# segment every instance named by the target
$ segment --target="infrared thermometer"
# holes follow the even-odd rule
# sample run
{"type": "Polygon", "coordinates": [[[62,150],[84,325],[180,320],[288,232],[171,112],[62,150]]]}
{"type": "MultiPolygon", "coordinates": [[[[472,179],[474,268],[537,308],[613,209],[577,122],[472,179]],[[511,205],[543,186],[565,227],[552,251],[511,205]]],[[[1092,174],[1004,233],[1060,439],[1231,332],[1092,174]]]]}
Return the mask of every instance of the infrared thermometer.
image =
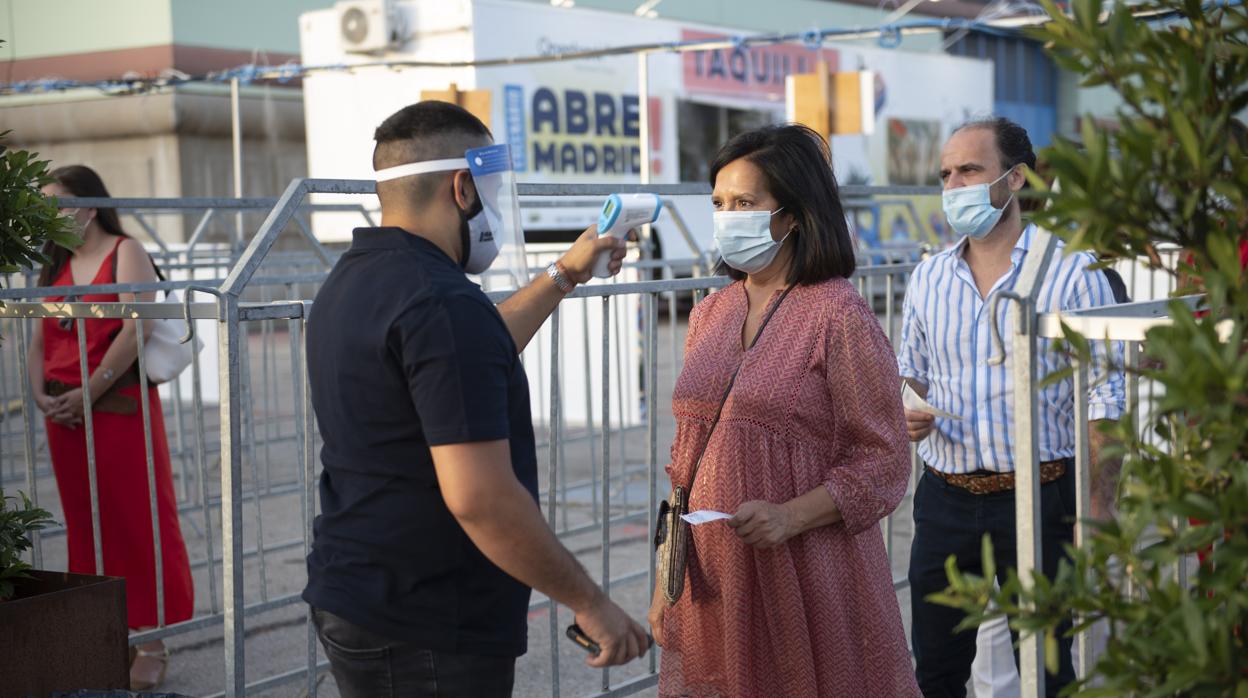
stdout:
{"type": "MultiPolygon", "coordinates": [[[[629,230],[638,226],[652,223],[657,220],[662,208],[662,201],[656,194],[636,193],[634,194],[612,194],[605,201],[597,223],[599,236],[611,235],[618,239],[624,239],[629,230]]],[[[596,261],[593,271],[594,277],[605,278],[609,276],[608,267],[610,260],[610,255],[603,252],[596,261]]]]}

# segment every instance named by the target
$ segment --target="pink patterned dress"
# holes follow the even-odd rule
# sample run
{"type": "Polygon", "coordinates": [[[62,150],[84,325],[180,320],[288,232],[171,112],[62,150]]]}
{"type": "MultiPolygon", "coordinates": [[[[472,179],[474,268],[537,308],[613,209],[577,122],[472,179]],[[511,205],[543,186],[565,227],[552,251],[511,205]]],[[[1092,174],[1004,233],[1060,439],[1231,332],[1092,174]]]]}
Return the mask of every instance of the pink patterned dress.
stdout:
{"type": "MultiPolygon", "coordinates": [[[[802,534],[769,551],[746,546],[723,521],[693,526],[684,596],[665,615],[659,695],[736,698],[761,696],[850,698],[919,696],[879,523],[904,496],[910,471],[897,365],[890,346],[870,308],[847,280],[836,279],[794,288],[748,352],[706,452],[691,495],[691,508],[735,512],[742,503],[758,499],[780,504],[823,485],[831,495],[845,520],[802,534]]],[[[668,472],[674,482],[686,485],[727,383],[743,355],[741,337],[748,306],[744,284],[739,281],[707,297],[691,314],[684,367],[674,388],[673,409],[678,425],[668,472]]]]}

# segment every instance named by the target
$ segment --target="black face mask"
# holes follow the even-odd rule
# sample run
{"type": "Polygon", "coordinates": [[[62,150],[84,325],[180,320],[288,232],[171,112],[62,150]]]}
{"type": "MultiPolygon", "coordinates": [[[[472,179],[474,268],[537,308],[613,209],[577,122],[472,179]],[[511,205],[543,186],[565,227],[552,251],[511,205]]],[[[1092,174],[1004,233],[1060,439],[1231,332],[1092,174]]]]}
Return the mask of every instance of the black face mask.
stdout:
{"type": "Polygon", "coordinates": [[[455,204],[460,217],[461,257],[459,261],[461,268],[467,265],[469,259],[471,242],[469,231],[469,220],[482,212],[483,206],[479,196],[467,211],[461,209],[455,204]]]}

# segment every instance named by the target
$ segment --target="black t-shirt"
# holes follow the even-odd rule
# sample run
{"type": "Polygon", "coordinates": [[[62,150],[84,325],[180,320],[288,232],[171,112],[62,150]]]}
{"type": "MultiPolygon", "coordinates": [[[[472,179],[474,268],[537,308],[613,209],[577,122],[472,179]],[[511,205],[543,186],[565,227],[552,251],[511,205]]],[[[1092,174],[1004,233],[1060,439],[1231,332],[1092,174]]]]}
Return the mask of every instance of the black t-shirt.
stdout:
{"type": "Polygon", "coordinates": [[[514,343],[498,311],[460,267],[432,243],[398,228],[360,228],[315,299],[308,321],[307,336],[311,397],[324,442],[320,486],[321,514],[316,518],[304,600],[378,634],[436,651],[518,657],[526,651],[528,588],[495,566],[476,548],[447,508],[439,489],[429,446],[510,438],[512,466],[520,482],[537,499],[536,457],[527,380],[514,343]]]}

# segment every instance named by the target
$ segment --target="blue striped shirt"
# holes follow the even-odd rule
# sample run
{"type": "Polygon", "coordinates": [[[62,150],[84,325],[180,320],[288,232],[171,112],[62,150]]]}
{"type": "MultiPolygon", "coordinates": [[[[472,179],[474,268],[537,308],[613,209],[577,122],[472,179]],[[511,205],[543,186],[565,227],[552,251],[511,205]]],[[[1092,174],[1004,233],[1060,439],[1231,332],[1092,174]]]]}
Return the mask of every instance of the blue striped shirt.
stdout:
{"type": "MultiPolygon", "coordinates": [[[[1028,225],[1011,252],[1011,267],[983,299],[963,255],[966,239],[918,264],[908,284],[903,309],[903,327],[898,359],[901,375],[928,386],[927,401],[938,408],[963,417],[962,421],[937,416],[932,433],[919,444],[919,454],[927,464],[943,472],[964,473],[980,470],[1003,472],[1014,470],[1013,427],[1013,355],[1006,319],[1009,303],[1000,302],[996,320],[1006,342],[1006,362],[995,367],[987,362],[994,354],[989,323],[992,297],[1014,288],[1036,228],[1028,225]]],[[[1105,274],[1085,268],[1096,260],[1088,253],[1065,254],[1060,242],[1036,298],[1041,313],[1109,305],[1115,301],[1105,274]]],[[[1041,462],[1074,456],[1074,410],[1073,379],[1067,379],[1038,390],[1038,449],[1041,462]]],[[[1113,366],[1121,366],[1121,344],[1094,341],[1089,385],[1089,420],[1119,419],[1124,409],[1124,380],[1121,371],[1106,371],[1107,353],[1112,355],[1113,366]]],[[[1037,374],[1039,379],[1069,366],[1069,361],[1053,349],[1051,340],[1038,341],[1037,374]]]]}

